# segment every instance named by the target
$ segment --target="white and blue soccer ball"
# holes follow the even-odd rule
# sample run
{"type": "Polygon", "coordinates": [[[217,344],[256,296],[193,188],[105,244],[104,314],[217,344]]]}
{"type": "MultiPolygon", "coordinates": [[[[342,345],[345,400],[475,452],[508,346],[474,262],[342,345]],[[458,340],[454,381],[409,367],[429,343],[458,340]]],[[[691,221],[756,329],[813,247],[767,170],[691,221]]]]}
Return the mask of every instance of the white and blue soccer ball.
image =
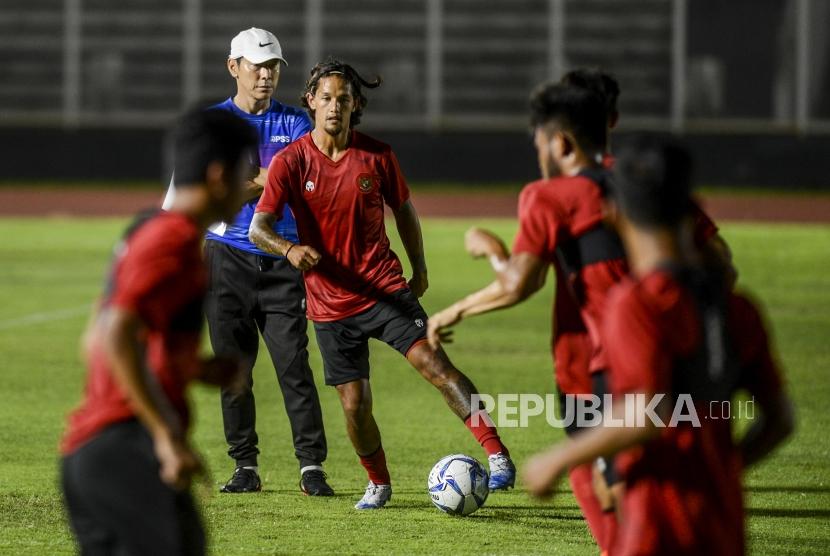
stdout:
{"type": "Polygon", "coordinates": [[[441,510],[449,514],[464,516],[471,514],[480,508],[485,502],[489,493],[488,482],[489,478],[486,470],[475,458],[461,454],[445,456],[435,464],[428,477],[428,491],[434,505],[441,510]]]}

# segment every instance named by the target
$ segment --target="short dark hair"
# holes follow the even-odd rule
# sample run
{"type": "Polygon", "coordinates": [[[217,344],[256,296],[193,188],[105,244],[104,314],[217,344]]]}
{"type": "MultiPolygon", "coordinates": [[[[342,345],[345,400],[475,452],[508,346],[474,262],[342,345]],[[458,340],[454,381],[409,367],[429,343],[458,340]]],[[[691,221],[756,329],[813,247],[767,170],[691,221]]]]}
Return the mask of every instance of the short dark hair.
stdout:
{"type": "Polygon", "coordinates": [[[171,134],[171,139],[176,187],[204,183],[208,165],[212,162],[220,162],[228,169],[236,169],[241,161],[249,162],[258,143],[255,131],[247,122],[225,110],[197,108],[188,112],[181,118],[171,134]]]}
{"type": "Polygon", "coordinates": [[[604,101],[606,113],[606,118],[609,122],[618,118],[619,114],[617,106],[618,98],[620,94],[620,88],[617,80],[613,75],[598,68],[579,68],[568,72],[559,80],[563,84],[578,87],[592,91],[600,97],[604,101]]]}
{"type": "Polygon", "coordinates": [[[692,159],[687,149],[676,140],[669,136],[657,134],[638,134],[627,139],[618,151],[614,168],[611,188],[613,197],[626,217],[636,224],[655,227],[664,226],[672,227],[680,223],[689,213],[692,206],[691,192],[692,188],[692,159]]]}
{"type": "Polygon", "coordinates": [[[305,85],[305,89],[300,99],[302,104],[307,110],[313,121],[315,117],[315,111],[311,109],[306,98],[307,94],[315,95],[320,79],[333,75],[338,75],[349,83],[352,95],[357,101],[357,109],[351,114],[350,127],[356,127],[359,123],[364,109],[368,102],[368,98],[362,93],[362,86],[372,89],[379,87],[382,83],[382,78],[376,74],[374,81],[367,81],[350,65],[329,56],[328,59],[315,65],[310,72],[310,76],[305,85]]]}
{"type": "Polygon", "coordinates": [[[531,125],[534,129],[546,126],[554,126],[556,131],[569,131],[583,151],[595,151],[604,152],[607,140],[607,123],[602,99],[590,90],[557,83],[546,83],[536,88],[530,96],[531,125]]]}

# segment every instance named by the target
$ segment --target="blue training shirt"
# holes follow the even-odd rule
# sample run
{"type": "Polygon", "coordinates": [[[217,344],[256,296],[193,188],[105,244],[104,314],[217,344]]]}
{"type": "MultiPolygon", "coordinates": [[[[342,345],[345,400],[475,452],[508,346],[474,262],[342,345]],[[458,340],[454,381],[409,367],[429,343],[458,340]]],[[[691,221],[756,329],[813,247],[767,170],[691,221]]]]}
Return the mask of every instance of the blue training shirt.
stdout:
{"type": "MultiPolygon", "coordinates": [[[[259,138],[258,157],[258,166],[267,168],[275,155],[281,150],[304,135],[311,130],[311,123],[305,111],[291,106],[284,105],[272,99],[270,107],[265,113],[257,115],[248,113],[238,108],[230,98],[210,108],[226,110],[248,121],[255,129],[259,138]]],[[[211,229],[206,235],[207,240],[221,241],[235,248],[259,255],[276,257],[259,249],[248,239],[248,232],[259,197],[245,203],[233,221],[211,229]]],[[[298,242],[296,221],[290,208],[286,205],[281,219],[274,224],[274,231],[291,242],[298,242]]]]}

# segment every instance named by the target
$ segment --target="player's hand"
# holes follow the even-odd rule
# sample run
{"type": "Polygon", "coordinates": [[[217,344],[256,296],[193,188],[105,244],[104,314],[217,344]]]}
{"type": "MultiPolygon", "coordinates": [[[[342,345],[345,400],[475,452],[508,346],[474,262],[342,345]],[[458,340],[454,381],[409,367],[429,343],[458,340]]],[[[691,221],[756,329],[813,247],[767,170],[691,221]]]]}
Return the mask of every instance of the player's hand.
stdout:
{"type": "Polygon", "coordinates": [[[414,271],[411,279],[409,280],[408,285],[413,294],[419,299],[423,296],[429,285],[427,272],[425,269],[420,271],[414,271]]]}
{"type": "Polygon", "coordinates": [[[159,475],[163,482],[177,491],[182,491],[189,487],[192,476],[200,472],[202,468],[201,461],[194,451],[182,440],[176,438],[169,433],[160,433],[154,439],[154,452],[159,461],[159,475]]]}
{"type": "Polygon", "coordinates": [[[507,250],[502,240],[497,236],[491,232],[477,227],[471,227],[465,234],[465,249],[473,258],[490,257],[494,256],[503,259],[507,259],[507,250]]]}
{"type": "Polygon", "coordinates": [[[550,498],[554,493],[556,485],[561,477],[567,470],[560,462],[559,448],[533,456],[525,465],[521,474],[526,487],[528,491],[532,496],[544,499],[550,498]]]}
{"type": "Polygon", "coordinates": [[[244,367],[239,359],[227,357],[213,357],[204,361],[202,365],[201,374],[198,378],[201,382],[220,387],[233,392],[241,391],[248,377],[244,367]]]}
{"type": "Polygon", "coordinates": [[[461,312],[453,306],[451,306],[429,317],[427,324],[427,338],[430,345],[433,349],[437,349],[441,343],[452,343],[452,332],[451,327],[461,321],[461,312]]]}
{"type": "Polygon", "coordinates": [[[294,244],[287,252],[287,258],[290,264],[299,270],[304,271],[309,270],[321,261],[321,254],[312,247],[298,244],[294,244]]]}
{"type": "Polygon", "coordinates": [[[246,202],[261,195],[266,184],[268,172],[268,168],[259,167],[255,168],[258,172],[254,173],[245,184],[244,199],[246,202]]]}
{"type": "Polygon", "coordinates": [[[251,181],[252,181],[260,187],[264,187],[266,183],[268,174],[268,167],[259,167],[257,172],[251,181]]]}

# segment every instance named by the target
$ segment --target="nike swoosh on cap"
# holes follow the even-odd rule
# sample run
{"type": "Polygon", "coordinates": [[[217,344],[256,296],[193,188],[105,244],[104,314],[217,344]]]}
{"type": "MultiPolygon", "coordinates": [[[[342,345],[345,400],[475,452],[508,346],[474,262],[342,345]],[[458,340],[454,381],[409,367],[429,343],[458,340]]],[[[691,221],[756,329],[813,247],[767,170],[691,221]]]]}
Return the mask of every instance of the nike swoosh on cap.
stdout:
{"type": "Polygon", "coordinates": [[[265,47],[273,44],[273,42],[263,43],[260,42],[259,45],[259,47],[265,47]]]}

